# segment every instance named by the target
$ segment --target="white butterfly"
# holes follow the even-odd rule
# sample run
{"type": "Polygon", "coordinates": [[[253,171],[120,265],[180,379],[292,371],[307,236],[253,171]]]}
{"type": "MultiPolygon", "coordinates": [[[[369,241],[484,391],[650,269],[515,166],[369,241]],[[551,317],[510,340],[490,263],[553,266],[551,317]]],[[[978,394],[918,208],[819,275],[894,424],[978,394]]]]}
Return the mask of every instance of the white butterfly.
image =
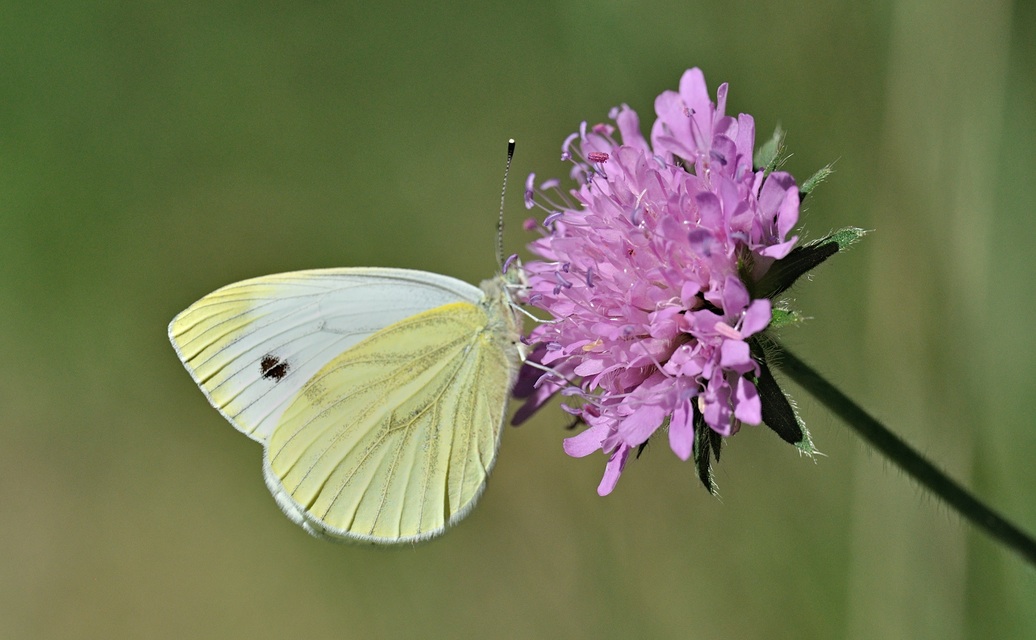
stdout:
{"type": "Polygon", "coordinates": [[[446,276],[404,269],[346,268],[295,272],[250,279],[221,288],[190,306],[170,322],[169,337],[179,357],[211,403],[239,430],[264,445],[264,476],[268,487],[287,516],[315,536],[385,543],[413,542],[435,536],[467,514],[480,495],[497,454],[508,396],[524,356],[519,341],[521,326],[503,276],[484,281],[480,288],[446,276]]]}

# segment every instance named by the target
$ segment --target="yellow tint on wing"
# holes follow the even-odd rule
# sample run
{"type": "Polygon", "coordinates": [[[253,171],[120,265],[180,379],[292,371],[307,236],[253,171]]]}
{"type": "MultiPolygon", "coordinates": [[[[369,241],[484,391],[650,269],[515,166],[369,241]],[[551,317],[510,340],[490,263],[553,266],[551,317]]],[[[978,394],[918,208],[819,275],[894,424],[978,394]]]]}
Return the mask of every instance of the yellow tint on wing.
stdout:
{"type": "Polygon", "coordinates": [[[247,434],[255,428],[253,424],[242,424],[236,419],[245,406],[235,406],[243,387],[259,379],[259,369],[249,370],[248,380],[228,385],[231,379],[242,375],[241,364],[235,360],[254,343],[262,339],[257,335],[258,322],[265,315],[260,302],[273,298],[280,290],[273,277],[230,285],[208,295],[177,316],[170,326],[169,333],[175,348],[191,374],[213,404],[247,434]]]}
{"type": "Polygon", "coordinates": [[[502,333],[513,331],[513,321],[505,322],[489,315],[503,308],[457,301],[417,314],[377,331],[332,360],[307,383],[284,412],[267,443],[267,464],[270,472],[301,509],[309,527],[319,534],[378,542],[404,542],[428,538],[465,515],[479,497],[495,458],[508,395],[516,367],[514,347],[502,333]]]}

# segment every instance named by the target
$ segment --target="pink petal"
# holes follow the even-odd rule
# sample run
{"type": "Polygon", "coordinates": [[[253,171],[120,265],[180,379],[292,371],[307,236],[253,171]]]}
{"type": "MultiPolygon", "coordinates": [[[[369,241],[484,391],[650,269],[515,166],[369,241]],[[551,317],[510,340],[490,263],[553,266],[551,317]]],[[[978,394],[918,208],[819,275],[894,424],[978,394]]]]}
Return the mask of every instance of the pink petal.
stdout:
{"type": "Polygon", "coordinates": [[[632,446],[637,446],[647,441],[650,436],[661,426],[667,412],[664,407],[652,404],[643,406],[637,409],[619,423],[617,430],[622,436],[625,443],[632,446]]]}
{"type": "Polygon", "coordinates": [[[704,396],[703,416],[707,424],[714,430],[724,436],[731,435],[731,426],[730,422],[731,414],[730,404],[731,390],[725,379],[720,375],[715,375],[710,381],[704,396]]]}
{"type": "Polygon", "coordinates": [[[538,411],[538,409],[548,402],[563,384],[560,384],[553,382],[545,382],[538,387],[529,395],[524,403],[518,409],[512,418],[511,425],[518,426],[522,424],[538,411]]]}
{"type": "Polygon", "coordinates": [[[637,113],[624,104],[617,115],[616,120],[623,144],[627,146],[633,147],[645,152],[650,150],[647,142],[641,132],[639,118],[637,113]]]}
{"type": "Polygon", "coordinates": [[[686,106],[692,110],[695,119],[702,118],[699,122],[703,124],[702,128],[703,132],[707,131],[711,137],[712,124],[711,119],[712,106],[703,72],[696,67],[686,71],[682,76],[679,85],[679,94],[686,106]]]}
{"type": "Polygon", "coordinates": [[[724,340],[721,346],[720,366],[724,368],[731,368],[750,363],[751,362],[749,345],[745,342],[741,340],[724,340]]]}
{"type": "Polygon", "coordinates": [[[748,424],[758,424],[762,421],[761,414],[761,402],[755,385],[749,381],[745,377],[741,377],[738,381],[736,393],[736,403],[734,414],[737,419],[748,424]]]}
{"type": "Polygon", "coordinates": [[[566,454],[572,457],[584,457],[601,449],[601,445],[608,432],[607,424],[601,424],[590,427],[578,435],[568,438],[563,441],[563,448],[566,454]]]}
{"type": "Polygon", "coordinates": [[[770,300],[766,299],[758,299],[753,301],[745,312],[742,319],[741,333],[745,338],[755,334],[764,329],[768,326],[772,318],[772,306],[770,300]]]}
{"type": "Polygon", "coordinates": [[[598,495],[603,496],[610,494],[616,485],[619,478],[623,470],[631,448],[625,445],[621,445],[610,457],[600,484],[598,488],[598,495]]]}
{"type": "Polygon", "coordinates": [[[785,197],[781,204],[777,214],[777,224],[778,238],[783,239],[787,234],[797,223],[799,214],[800,200],[799,194],[797,186],[793,183],[789,188],[785,197]]]}
{"type": "Polygon", "coordinates": [[[669,427],[669,440],[671,449],[682,460],[687,461],[692,454],[694,440],[693,421],[693,414],[690,403],[694,401],[694,397],[680,403],[674,412],[669,427]]]}
{"type": "Polygon", "coordinates": [[[728,90],[728,83],[724,82],[717,88],[716,113],[717,115],[721,116],[725,114],[726,101],[728,90]]]}
{"type": "MultiPolygon", "coordinates": [[[[738,117],[738,130],[735,141],[738,152],[738,160],[737,167],[738,171],[746,174],[752,170],[753,157],[754,137],[755,132],[754,125],[754,119],[749,114],[740,114],[738,117]]],[[[734,180],[740,180],[742,176],[738,172],[734,176],[734,180]]]]}
{"type": "Polygon", "coordinates": [[[775,218],[788,193],[789,189],[795,188],[795,182],[791,175],[785,172],[771,172],[763,184],[758,203],[760,214],[765,220],[771,220],[775,218]]]}
{"type": "Polygon", "coordinates": [[[589,376],[602,372],[606,366],[604,361],[600,359],[592,359],[586,358],[579,365],[574,368],[574,374],[581,376],[589,376]]]}
{"type": "Polygon", "coordinates": [[[718,135],[713,138],[710,153],[713,167],[721,167],[723,172],[728,175],[733,175],[737,156],[737,149],[733,140],[724,135],[718,135]]]}
{"type": "Polygon", "coordinates": [[[770,246],[765,248],[760,251],[760,255],[776,259],[780,259],[788,255],[799,238],[795,236],[789,240],[780,244],[770,246]]]}
{"type": "Polygon", "coordinates": [[[681,287],[681,295],[680,293],[681,300],[685,306],[689,306],[692,301],[701,290],[701,284],[692,280],[686,280],[681,287]]]}
{"type": "Polygon", "coordinates": [[[705,192],[697,195],[695,199],[697,203],[702,226],[710,228],[721,228],[723,219],[721,207],[719,198],[714,194],[710,192],[705,192]]]}
{"type": "Polygon", "coordinates": [[[722,299],[723,309],[727,314],[740,314],[748,305],[750,297],[747,290],[742,282],[736,277],[731,275],[727,277],[725,281],[722,299]]]}

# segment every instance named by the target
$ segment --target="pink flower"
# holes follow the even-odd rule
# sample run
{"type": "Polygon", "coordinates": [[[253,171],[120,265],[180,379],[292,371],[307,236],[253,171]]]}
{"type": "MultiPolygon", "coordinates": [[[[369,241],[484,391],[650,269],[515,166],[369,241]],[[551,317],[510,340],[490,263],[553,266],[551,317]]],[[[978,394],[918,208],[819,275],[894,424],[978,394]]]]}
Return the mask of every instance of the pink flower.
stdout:
{"type": "Polygon", "coordinates": [[[533,175],[526,184],[526,204],[546,211],[540,238],[529,247],[541,259],[525,264],[530,284],[525,302],[551,315],[530,333],[529,342],[537,347],[530,359],[544,369],[526,368],[515,395],[529,398],[514,420],[520,423],[557,391],[570,398],[565,407],[589,427],[563,444],[568,455],[584,456],[600,450],[610,456],[598,492],[603,496],[613,489],[631,452],[667,426],[669,446],[684,461],[695,451],[695,428],[703,425],[724,437],[736,433],[742,424],[759,424],[763,417],[758,385],[761,369],[748,339],[766,329],[771,320],[771,300],[751,295],[752,288],[774,263],[790,254],[798,238],[789,234],[799,215],[799,190],[790,174],[753,169],[754,122],[750,115],[725,116],[727,84],[720,85],[715,104],[709,96],[701,70],[691,68],[682,77],[678,92],[666,91],[655,100],[656,115],[649,141],[640,133],[638,115],[625,105],[611,112],[615,124],[584,125],[564,142],[562,158],[573,161],[571,176],[581,186],[565,193],[555,180],[536,188],[533,175]]]}

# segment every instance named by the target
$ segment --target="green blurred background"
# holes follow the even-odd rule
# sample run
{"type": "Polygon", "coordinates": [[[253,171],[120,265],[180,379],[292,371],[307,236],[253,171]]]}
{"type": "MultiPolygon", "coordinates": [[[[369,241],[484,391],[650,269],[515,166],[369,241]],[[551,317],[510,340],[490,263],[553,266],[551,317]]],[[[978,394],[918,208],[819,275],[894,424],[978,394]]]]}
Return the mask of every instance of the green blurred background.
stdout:
{"type": "Polygon", "coordinates": [[[318,542],[283,517],[261,481],[259,449],[212,410],[181,367],[165,337],[169,318],[205,293],[243,277],[310,267],[381,265],[433,270],[476,282],[492,273],[496,208],[507,137],[519,140],[507,213],[509,250],[524,244],[521,186],[525,174],[566,176],[558,145],[583,120],[602,121],[611,106],[628,102],[650,127],[653,99],[691,66],[702,66],[711,89],[730,81],[729,112],[752,112],[762,139],[780,122],[794,154],[786,166],[801,179],[832,160],[838,173],[809,200],[801,221],[809,238],[849,224],[876,230],[857,249],[836,258],[792,292],[811,322],[785,333],[786,342],[902,435],[1030,532],[1036,530],[1034,349],[1036,204],[1036,9],[1031,2],[910,0],[878,3],[576,2],[468,3],[194,2],[3,2],[0,34],[0,638],[139,637],[517,637],[1036,638],[1036,574],[913,484],[799,389],[791,388],[824,456],[811,463],[764,429],[746,428],[727,447],[717,471],[722,500],[710,498],[663,441],[650,446],[607,499],[594,493],[605,458],[569,459],[560,450],[566,418],[556,409],[505,435],[498,464],[480,506],[447,536],[422,546],[388,551],[318,542]]]}

